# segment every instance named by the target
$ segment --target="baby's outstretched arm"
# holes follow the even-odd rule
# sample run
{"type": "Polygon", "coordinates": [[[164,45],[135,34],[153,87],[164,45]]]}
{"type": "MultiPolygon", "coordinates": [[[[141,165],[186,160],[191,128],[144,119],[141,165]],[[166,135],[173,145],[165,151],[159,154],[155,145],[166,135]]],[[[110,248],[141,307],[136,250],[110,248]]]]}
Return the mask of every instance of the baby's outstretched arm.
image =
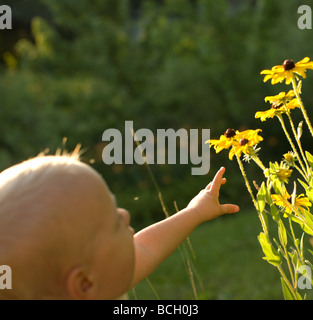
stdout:
{"type": "Polygon", "coordinates": [[[136,260],[135,265],[135,271],[132,286],[136,285],[147,276],[183,242],[198,225],[206,221],[214,219],[223,214],[239,212],[239,206],[231,204],[225,204],[221,205],[219,202],[219,194],[220,186],[226,182],[226,179],[222,177],[226,169],[222,167],[215,176],[212,182],[193,199],[186,208],[173,215],[138,232],[134,236],[136,260]]]}

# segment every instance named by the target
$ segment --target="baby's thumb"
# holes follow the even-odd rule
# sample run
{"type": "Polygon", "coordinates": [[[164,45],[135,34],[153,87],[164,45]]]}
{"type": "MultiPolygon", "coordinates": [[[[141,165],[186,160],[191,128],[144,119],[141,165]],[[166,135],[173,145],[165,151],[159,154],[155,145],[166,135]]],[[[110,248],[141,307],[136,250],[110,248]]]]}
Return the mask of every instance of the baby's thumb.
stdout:
{"type": "Polygon", "coordinates": [[[223,204],[225,205],[221,205],[222,209],[224,214],[230,214],[238,212],[240,210],[239,206],[232,204],[223,204]]]}

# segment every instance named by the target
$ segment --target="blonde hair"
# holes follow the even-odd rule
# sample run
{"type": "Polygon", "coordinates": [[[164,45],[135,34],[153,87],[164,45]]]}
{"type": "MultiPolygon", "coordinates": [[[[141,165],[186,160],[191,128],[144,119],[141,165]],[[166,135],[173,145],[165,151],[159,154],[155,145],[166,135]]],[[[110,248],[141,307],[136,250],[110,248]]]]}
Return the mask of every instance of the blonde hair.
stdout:
{"type": "Polygon", "coordinates": [[[79,153],[75,153],[52,156],[41,155],[11,167],[0,173],[0,261],[4,264],[12,265],[12,290],[0,290],[0,298],[17,299],[40,299],[45,296],[49,298],[53,296],[62,297],[63,291],[54,282],[59,280],[60,262],[55,259],[55,253],[65,259],[70,250],[67,246],[65,233],[60,226],[60,217],[56,217],[54,208],[57,204],[55,197],[50,198],[49,182],[57,177],[55,185],[52,190],[55,195],[59,192],[58,188],[67,190],[73,182],[72,178],[77,176],[77,168],[91,168],[79,161],[79,153]],[[53,239],[45,239],[44,235],[48,233],[54,233],[53,239]],[[50,268],[56,271],[55,275],[51,274],[47,278],[47,272],[50,268]],[[31,266],[26,273],[25,266],[31,266]],[[40,236],[38,240],[35,235],[40,236]]]}
{"type": "Polygon", "coordinates": [[[38,156],[11,167],[0,173],[0,211],[3,204],[11,197],[15,198],[20,196],[20,193],[24,193],[26,188],[27,193],[31,189],[42,184],[46,179],[48,177],[73,164],[80,164],[79,154],[75,153],[67,154],[52,156],[47,156],[43,154],[39,154],[38,156]]]}

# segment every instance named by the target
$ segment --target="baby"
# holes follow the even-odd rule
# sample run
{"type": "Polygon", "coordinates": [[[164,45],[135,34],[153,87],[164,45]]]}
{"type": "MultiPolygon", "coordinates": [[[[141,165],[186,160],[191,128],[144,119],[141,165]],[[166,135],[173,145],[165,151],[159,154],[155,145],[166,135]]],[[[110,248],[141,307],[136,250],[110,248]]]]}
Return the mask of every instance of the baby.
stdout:
{"type": "Polygon", "coordinates": [[[117,207],[116,201],[102,177],[91,167],[79,161],[76,155],[70,156],[40,156],[7,169],[0,174],[0,265],[10,265],[12,272],[12,289],[0,290],[0,299],[117,299],[147,276],[167,257],[174,251],[199,224],[227,213],[234,213],[240,210],[238,206],[230,204],[220,205],[219,200],[219,188],[226,180],[223,176],[225,169],[221,168],[214,177],[213,181],[192,200],[186,208],[177,213],[134,234],[134,230],[130,226],[130,214],[124,209],[117,207]]]}

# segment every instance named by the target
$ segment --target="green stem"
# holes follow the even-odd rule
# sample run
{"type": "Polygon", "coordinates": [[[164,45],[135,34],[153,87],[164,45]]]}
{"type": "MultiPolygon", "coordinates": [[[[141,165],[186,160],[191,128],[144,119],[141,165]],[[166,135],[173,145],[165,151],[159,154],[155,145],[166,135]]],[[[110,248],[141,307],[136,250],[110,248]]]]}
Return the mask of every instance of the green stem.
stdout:
{"type": "Polygon", "coordinates": [[[306,159],[301,143],[297,133],[295,129],[295,127],[292,119],[290,115],[290,111],[288,109],[287,112],[286,112],[292,129],[294,136],[296,140],[301,154],[304,161],[306,165],[307,171],[308,171],[309,166],[306,159]]]}
{"type": "Polygon", "coordinates": [[[289,288],[293,295],[296,301],[297,300],[298,300],[297,294],[294,292],[296,291],[290,283],[288,279],[284,273],[281,267],[282,266],[277,266],[278,269],[281,275],[284,279],[289,288]]]}
{"type": "Polygon", "coordinates": [[[309,180],[305,174],[298,166],[294,164],[294,166],[306,181],[309,183],[309,180]]]}
{"type": "Polygon", "coordinates": [[[255,198],[248,180],[242,163],[239,156],[236,154],[237,161],[241,172],[243,177],[248,191],[252,199],[252,201],[258,213],[259,218],[261,222],[262,228],[267,237],[268,237],[268,232],[264,218],[260,212],[259,212],[256,199],[255,198]]]}
{"type": "Polygon", "coordinates": [[[293,286],[293,288],[296,288],[296,285],[293,274],[293,270],[292,270],[290,262],[289,257],[286,246],[284,243],[282,243],[285,253],[287,263],[288,267],[292,282],[293,286]]]}
{"type": "Polygon", "coordinates": [[[300,164],[303,171],[304,172],[306,172],[305,168],[296,148],[288,132],[283,119],[282,116],[283,115],[277,115],[277,119],[278,118],[280,122],[284,132],[292,148],[294,153],[296,154],[300,164]]]}
{"type": "Polygon", "coordinates": [[[136,136],[134,130],[131,131],[133,132],[131,132],[134,138],[134,140],[139,148],[142,156],[145,161],[144,160],[144,165],[146,166],[148,173],[156,189],[161,206],[164,214],[167,219],[170,216],[168,212],[167,208],[163,199],[162,193],[157,182],[153,173],[146,159],[143,155],[143,151],[138,141],[139,141],[136,136]]]}
{"type": "Polygon", "coordinates": [[[237,161],[243,177],[247,188],[250,195],[252,199],[254,205],[257,210],[257,204],[256,200],[254,196],[248,180],[246,174],[244,170],[244,168],[239,156],[237,155],[236,154],[237,161]]]}
{"type": "Polygon", "coordinates": [[[266,168],[258,156],[253,156],[252,158],[257,165],[264,171],[266,168]]]}
{"type": "Polygon", "coordinates": [[[308,126],[310,132],[313,138],[313,128],[311,124],[310,120],[308,116],[305,108],[301,99],[300,94],[298,90],[296,82],[294,77],[293,76],[292,82],[293,88],[298,101],[302,112],[305,120],[308,126]]]}
{"type": "Polygon", "coordinates": [[[295,246],[299,256],[301,260],[302,265],[304,263],[303,259],[304,261],[303,255],[297,243],[293,227],[292,222],[290,217],[288,217],[289,223],[290,228],[293,240],[295,246]]]}

